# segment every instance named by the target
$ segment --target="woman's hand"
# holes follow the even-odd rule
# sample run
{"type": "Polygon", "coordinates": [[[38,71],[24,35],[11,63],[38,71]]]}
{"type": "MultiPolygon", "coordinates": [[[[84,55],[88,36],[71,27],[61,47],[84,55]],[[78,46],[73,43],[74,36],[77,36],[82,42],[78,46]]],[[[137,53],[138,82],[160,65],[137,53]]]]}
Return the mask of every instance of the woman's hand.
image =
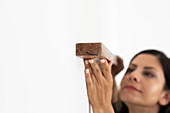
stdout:
{"type": "Polygon", "coordinates": [[[113,64],[111,68],[111,71],[114,78],[118,73],[124,69],[123,60],[121,57],[117,56],[116,57],[117,61],[117,65],[113,64]]]}
{"type": "Polygon", "coordinates": [[[111,68],[113,63],[113,61],[109,62],[105,59],[101,59],[100,62],[102,71],[95,60],[96,59],[91,59],[89,60],[85,60],[85,73],[86,83],[88,95],[89,100],[93,108],[105,108],[106,106],[110,106],[111,104],[112,95],[113,79],[111,72],[111,68]]]}
{"type": "Polygon", "coordinates": [[[117,61],[117,65],[114,64],[114,62],[111,68],[111,70],[113,78],[113,88],[112,92],[113,90],[112,100],[112,104],[114,104],[118,102],[119,100],[118,94],[118,90],[117,85],[115,79],[114,79],[117,74],[124,69],[123,60],[121,57],[117,56],[116,57],[117,61]]]}

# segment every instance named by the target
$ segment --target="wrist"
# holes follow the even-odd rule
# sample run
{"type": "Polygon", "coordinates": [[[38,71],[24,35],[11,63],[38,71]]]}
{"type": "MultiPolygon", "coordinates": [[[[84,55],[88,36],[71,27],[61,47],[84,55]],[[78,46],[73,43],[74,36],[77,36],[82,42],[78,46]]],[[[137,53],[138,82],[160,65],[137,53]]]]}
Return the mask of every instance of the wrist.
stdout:
{"type": "Polygon", "coordinates": [[[100,106],[92,106],[93,110],[93,113],[115,113],[113,108],[112,104],[108,104],[110,105],[100,106]]]}

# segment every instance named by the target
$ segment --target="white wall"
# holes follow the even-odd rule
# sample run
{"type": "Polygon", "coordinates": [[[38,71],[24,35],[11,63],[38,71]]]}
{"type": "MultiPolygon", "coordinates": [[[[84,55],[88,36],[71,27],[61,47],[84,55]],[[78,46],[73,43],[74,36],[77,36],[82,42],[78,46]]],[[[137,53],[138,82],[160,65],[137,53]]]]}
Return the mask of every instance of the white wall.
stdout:
{"type": "Polygon", "coordinates": [[[3,113],[88,113],[88,102],[85,83],[83,65],[82,59],[75,57],[75,44],[78,42],[99,41],[99,24],[100,26],[99,15],[100,11],[99,9],[98,0],[89,1],[91,0],[56,0],[31,0],[27,1],[19,0],[0,0],[0,112],[3,113]]]}
{"type": "MultiPolygon", "coordinates": [[[[126,67],[131,57],[137,52],[146,48],[157,48],[163,50],[167,53],[170,54],[168,50],[169,44],[167,40],[170,35],[170,4],[168,0],[164,1],[147,0],[145,1],[136,1],[130,0],[128,1],[96,0],[31,0],[27,1],[19,0],[0,0],[0,112],[3,113],[79,113],[88,113],[88,103],[84,75],[84,69],[82,59],[75,57],[75,44],[78,42],[97,42],[102,41],[112,52],[121,56],[124,59],[126,67]]],[[[120,81],[119,77],[116,78],[120,81]]],[[[123,71],[120,75],[123,75],[123,71]]]]}

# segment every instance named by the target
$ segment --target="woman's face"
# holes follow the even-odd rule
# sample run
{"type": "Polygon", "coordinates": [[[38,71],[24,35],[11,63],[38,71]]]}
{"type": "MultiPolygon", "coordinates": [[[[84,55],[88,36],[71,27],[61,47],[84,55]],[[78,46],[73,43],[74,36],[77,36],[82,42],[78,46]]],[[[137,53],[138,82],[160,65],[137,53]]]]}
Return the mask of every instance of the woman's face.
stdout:
{"type": "Polygon", "coordinates": [[[141,54],[134,58],[133,60],[130,64],[126,73],[122,80],[121,85],[120,94],[120,98],[125,104],[128,103],[140,105],[144,106],[148,106],[157,104],[161,96],[161,92],[162,93],[165,81],[164,74],[160,63],[156,57],[152,55],[148,54],[141,54]]]}

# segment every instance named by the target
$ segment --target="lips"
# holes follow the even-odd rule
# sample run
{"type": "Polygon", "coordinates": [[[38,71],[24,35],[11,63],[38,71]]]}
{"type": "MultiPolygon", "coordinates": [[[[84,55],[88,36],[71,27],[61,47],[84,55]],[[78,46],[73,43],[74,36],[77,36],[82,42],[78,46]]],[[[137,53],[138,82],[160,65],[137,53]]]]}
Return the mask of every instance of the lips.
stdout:
{"type": "Polygon", "coordinates": [[[142,92],[133,86],[127,85],[123,88],[134,91],[136,91],[141,93],[142,92]]]}

